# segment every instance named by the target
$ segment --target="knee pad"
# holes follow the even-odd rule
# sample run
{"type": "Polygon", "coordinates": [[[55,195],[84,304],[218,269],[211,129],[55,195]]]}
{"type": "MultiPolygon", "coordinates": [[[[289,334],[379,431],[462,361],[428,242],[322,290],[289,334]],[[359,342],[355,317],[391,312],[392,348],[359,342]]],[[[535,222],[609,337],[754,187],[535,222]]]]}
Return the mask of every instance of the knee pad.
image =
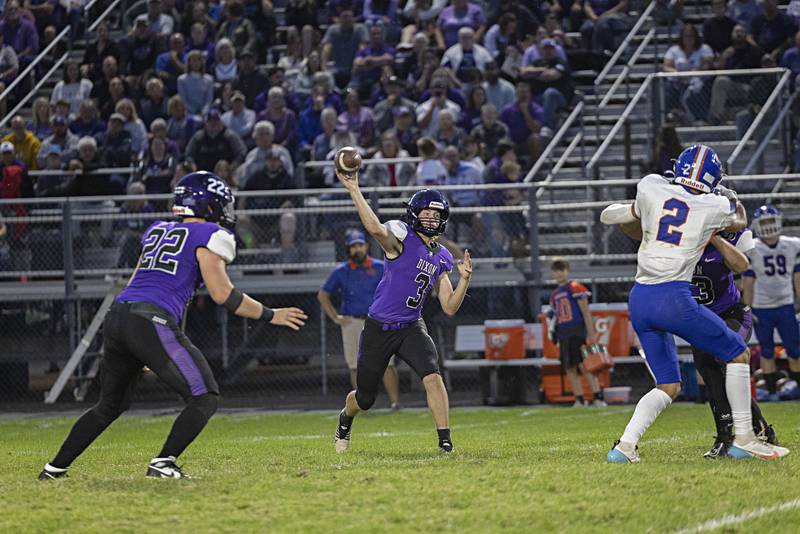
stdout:
{"type": "Polygon", "coordinates": [[[217,410],[219,399],[217,395],[208,393],[191,398],[186,405],[191,406],[196,409],[209,419],[217,410]]]}
{"type": "Polygon", "coordinates": [[[356,401],[358,405],[361,410],[366,411],[370,409],[374,404],[376,400],[376,393],[365,393],[359,390],[357,390],[355,395],[356,401]]]}

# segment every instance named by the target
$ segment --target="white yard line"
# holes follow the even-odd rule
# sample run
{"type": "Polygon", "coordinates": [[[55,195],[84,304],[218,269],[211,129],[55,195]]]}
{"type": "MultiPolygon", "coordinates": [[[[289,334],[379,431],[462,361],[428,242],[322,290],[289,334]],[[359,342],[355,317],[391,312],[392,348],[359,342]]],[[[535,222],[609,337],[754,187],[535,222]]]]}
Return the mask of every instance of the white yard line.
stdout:
{"type": "Polygon", "coordinates": [[[777,512],[792,510],[800,508],[800,498],[798,498],[767,507],[761,507],[736,515],[728,515],[703,522],[695,526],[677,531],[675,534],[692,534],[710,531],[729,526],[738,525],[747,521],[777,512]]]}

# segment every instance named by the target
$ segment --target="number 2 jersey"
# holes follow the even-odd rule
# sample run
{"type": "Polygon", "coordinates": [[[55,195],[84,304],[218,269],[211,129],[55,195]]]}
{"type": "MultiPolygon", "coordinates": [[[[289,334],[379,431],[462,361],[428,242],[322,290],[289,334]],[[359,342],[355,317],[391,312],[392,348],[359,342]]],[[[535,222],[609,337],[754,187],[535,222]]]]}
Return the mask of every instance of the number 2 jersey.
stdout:
{"type": "Polygon", "coordinates": [[[233,234],[215,223],[207,222],[190,223],[158,221],[151,225],[144,233],[141,241],[142,251],[139,264],[127,287],[115,299],[120,302],[146,302],[160,307],[168,312],[179,322],[194,293],[202,284],[202,277],[196,255],[196,248],[205,248],[219,255],[227,263],[232,262],[236,254],[236,246],[233,234]]]}
{"type": "Polygon", "coordinates": [[[730,225],[735,218],[735,204],[725,197],[714,194],[694,194],[682,186],[670,182],[662,176],[651,174],[646,176],[638,183],[634,211],[641,220],[643,236],[638,252],[636,282],[649,285],[677,281],[691,282],[694,269],[713,233],[730,225]]]}
{"type": "Polygon", "coordinates": [[[432,249],[405,222],[398,220],[391,220],[384,225],[402,243],[402,253],[394,259],[386,258],[383,275],[377,287],[373,302],[369,309],[369,316],[378,321],[385,323],[409,323],[420,319],[423,305],[433,285],[437,283],[440,276],[451,271],[453,267],[453,256],[449,251],[436,242],[432,249]]]}
{"type": "Polygon", "coordinates": [[[793,274],[800,271],[800,238],[783,236],[779,236],[777,243],[773,247],[759,239],[755,239],[755,246],[750,255],[750,269],[743,275],[755,278],[753,302],[753,308],[774,308],[794,304],[793,274]]]}
{"type": "MultiPolygon", "coordinates": [[[[705,249],[695,268],[691,283],[692,296],[696,299],[699,304],[706,306],[717,315],[724,313],[740,300],[740,293],[734,282],[734,274],[727,266],[721,253],[717,248],[710,244],[705,249]]],[[[725,237],[728,241],[744,254],[748,254],[754,248],[754,241],[751,230],[747,230],[725,237]]]]}

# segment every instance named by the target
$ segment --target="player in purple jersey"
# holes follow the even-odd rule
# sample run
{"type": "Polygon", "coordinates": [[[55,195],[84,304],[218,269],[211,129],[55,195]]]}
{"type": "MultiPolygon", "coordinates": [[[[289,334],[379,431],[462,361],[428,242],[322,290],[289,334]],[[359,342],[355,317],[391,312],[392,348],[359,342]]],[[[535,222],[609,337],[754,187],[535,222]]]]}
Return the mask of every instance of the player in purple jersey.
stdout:
{"type": "Polygon", "coordinates": [[[449,277],[454,261],[451,253],[436,241],[444,231],[449,214],[449,206],[445,197],[438,191],[426,189],[415,193],[408,202],[405,220],[393,220],[382,224],[365,200],[358,186],[358,172],[347,174],[337,171],[337,176],[350,193],[365,228],[378,242],[386,255],[385,269],[360,337],[356,374],[356,389],[347,395],[345,407],[340,414],[334,440],[336,452],[344,452],[349,446],[353,419],[359,411],[368,409],[374,404],[380,383],[390,358],[394,355],[405,361],[422,379],[439,438],[438,445],[441,452],[448,453],[454,450],[449,428],[449,404],[447,392],[439,371],[437,350],[420,315],[428,293],[435,285],[441,306],[446,314],[454,315],[462,304],[471,278],[472,264],[468,250],[456,266],[461,277],[454,290],[449,277]]]}
{"type": "MultiPolygon", "coordinates": [[[[746,253],[754,247],[751,231],[747,231],[720,233],[712,238],[696,266],[692,280],[692,295],[698,303],[704,305],[723,319],[728,327],[739,334],[747,342],[751,336],[753,323],[751,309],[741,299],[741,295],[734,281],[734,274],[741,274],[750,266],[746,253]]],[[[724,365],[712,355],[692,346],[695,365],[711,394],[709,402],[715,422],[717,434],[713,446],[703,455],[707,458],[726,457],[733,442],[733,423],[731,409],[725,389],[725,376],[724,365]]],[[[778,444],[774,431],[765,419],[755,399],[751,399],[751,408],[754,431],[757,437],[773,444],[778,444]]]]}
{"type": "Polygon", "coordinates": [[[181,221],[158,221],[147,229],[142,239],[142,250],[138,265],[127,286],[117,297],[104,322],[104,351],[101,369],[101,389],[99,402],[78,419],[55,458],[43,468],[38,479],[46,480],[64,477],[70,464],[129,406],[132,392],[145,365],[185,400],[186,406],[177,418],[160,452],[148,465],[147,476],[161,478],[187,478],[175,460],[203,429],[217,408],[219,390],[207,361],[181,330],[179,324],[185,309],[197,288],[205,284],[212,299],[237,315],[298,329],[304,324],[305,314],[298,308],[270,309],[235,288],[228,277],[225,266],[235,258],[235,241],[230,230],[235,222],[233,211],[233,196],[224,181],[209,172],[195,172],[182,178],[176,186],[173,211],[181,221]]]}

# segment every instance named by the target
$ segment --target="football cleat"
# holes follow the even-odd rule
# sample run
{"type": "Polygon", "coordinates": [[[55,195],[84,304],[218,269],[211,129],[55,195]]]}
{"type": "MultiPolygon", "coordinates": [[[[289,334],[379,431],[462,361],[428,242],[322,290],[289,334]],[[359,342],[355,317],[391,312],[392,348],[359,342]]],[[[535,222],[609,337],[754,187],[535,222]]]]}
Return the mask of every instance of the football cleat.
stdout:
{"type": "Polygon", "coordinates": [[[160,478],[172,478],[176,479],[185,478],[191,478],[189,475],[182,472],[182,468],[176,465],[175,462],[176,458],[172,456],[164,458],[153,458],[148,467],[146,475],[147,477],[160,478]]]}
{"type": "Polygon", "coordinates": [[[50,480],[55,480],[55,479],[67,477],[67,468],[58,468],[51,466],[48,462],[45,466],[39,475],[37,479],[41,481],[50,480]]]}
{"type": "Polygon", "coordinates": [[[789,449],[782,447],[765,443],[757,439],[753,439],[745,444],[740,444],[735,441],[729,448],[728,455],[733,458],[742,459],[754,457],[763,460],[775,460],[783,457],[789,454],[789,449]]]}
{"type": "Polygon", "coordinates": [[[438,447],[440,452],[444,454],[449,454],[453,452],[454,448],[453,443],[449,440],[442,440],[441,442],[440,440],[438,447]]]}
{"type": "Polygon", "coordinates": [[[733,439],[715,436],[715,441],[711,448],[703,454],[703,458],[714,459],[723,458],[728,456],[729,448],[733,439]]]}
{"type": "Polygon", "coordinates": [[[779,442],[777,438],[776,434],[772,425],[767,425],[762,427],[760,431],[756,435],[757,439],[772,445],[779,445],[779,442]]]}
{"type": "Polygon", "coordinates": [[[616,440],[613,445],[611,450],[607,454],[607,463],[636,463],[640,461],[638,453],[638,446],[631,452],[624,452],[619,446],[621,441],[616,440]]]}
{"type": "Polygon", "coordinates": [[[585,405],[582,401],[578,400],[576,400],[573,405],[572,407],[575,408],[581,408],[585,407],[585,405]]]}
{"type": "Polygon", "coordinates": [[[593,399],[592,406],[595,407],[606,407],[608,406],[606,402],[604,400],[595,398],[597,399],[593,399]]]}
{"type": "Polygon", "coordinates": [[[351,434],[351,427],[346,427],[346,426],[337,424],[337,427],[334,439],[335,451],[338,453],[342,453],[348,450],[350,442],[351,434]]]}

